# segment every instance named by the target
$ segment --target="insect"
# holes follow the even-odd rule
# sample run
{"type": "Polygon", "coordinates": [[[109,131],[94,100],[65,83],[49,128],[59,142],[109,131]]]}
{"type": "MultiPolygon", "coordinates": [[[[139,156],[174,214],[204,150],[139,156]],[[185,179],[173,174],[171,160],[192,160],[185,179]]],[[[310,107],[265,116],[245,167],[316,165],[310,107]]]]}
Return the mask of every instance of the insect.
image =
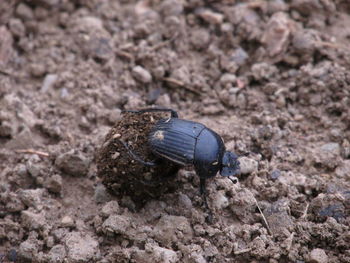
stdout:
{"type": "MultiPolygon", "coordinates": [[[[226,151],[223,141],[219,135],[211,129],[200,123],[178,118],[177,112],[171,109],[153,108],[149,109],[135,110],[129,110],[123,111],[138,114],[149,112],[170,112],[171,116],[170,118],[159,120],[154,126],[148,135],[148,142],[150,149],[155,156],[166,159],[182,166],[193,165],[196,172],[200,179],[200,192],[203,197],[206,208],[210,210],[207,203],[206,196],[206,179],[213,177],[219,172],[221,176],[227,177],[236,183],[235,177],[240,171],[240,164],[237,155],[229,151],[226,151]]],[[[120,140],[132,158],[147,166],[153,166],[157,165],[157,160],[149,162],[143,160],[136,154],[132,151],[126,143],[120,140]]]]}

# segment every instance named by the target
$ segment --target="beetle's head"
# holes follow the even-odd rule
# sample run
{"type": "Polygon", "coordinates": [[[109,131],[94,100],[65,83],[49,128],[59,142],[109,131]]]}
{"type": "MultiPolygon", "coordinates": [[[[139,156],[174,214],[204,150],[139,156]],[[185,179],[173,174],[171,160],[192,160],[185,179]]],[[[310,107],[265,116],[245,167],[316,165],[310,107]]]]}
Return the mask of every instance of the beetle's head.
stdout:
{"type": "Polygon", "coordinates": [[[233,176],[237,175],[240,171],[240,163],[237,155],[231,152],[227,151],[226,151],[223,156],[222,161],[222,167],[220,173],[222,176],[227,177],[233,176]]]}

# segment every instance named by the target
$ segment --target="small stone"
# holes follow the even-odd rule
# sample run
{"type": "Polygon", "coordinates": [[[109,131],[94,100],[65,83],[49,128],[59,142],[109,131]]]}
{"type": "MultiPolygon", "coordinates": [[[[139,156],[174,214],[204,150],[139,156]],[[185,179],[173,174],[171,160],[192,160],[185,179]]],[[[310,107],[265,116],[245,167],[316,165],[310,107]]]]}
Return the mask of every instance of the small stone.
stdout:
{"type": "Polygon", "coordinates": [[[164,0],[160,5],[160,10],[164,17],[171,16],[177,16],[181,15],[184,9],[183,2],[184,1],[178,0],[164,0]]]}
{"type": "Polygon", "coordinates": [[[131,225],[131,219],[128,217],[121,215],[112,215],[108,217],[103,224],[102,227],[103,232],[110,235],[117,234],[127,235],[127,231],[128,229],[131,225]]]}
{"type": "MultiPolygon", "coordinates": [[[[50,90],[54,85],[58,78],[58,75],[54,74],[50,74],[46,75],[42,84],[41,88],[41,92],[45,93],[46,92],[50,90]]],[[[38,74],[40,73],[36,72],[34,74],[38,74]]],[[[33,74],[33,72],[31,73],[33,74]]]]}
{"type": "Polygon", "coordinates": [[[96,262],[96,258],[100,253],[97,240],[87,234],[83,234],[79,232],[71,232],[66,235],[65,240],[65,247],[67,251],[67,261],[72,263],[85,262],[96,262]]]}
{"type": "Polygon", "coordinates": [[[258,162],[253,159],[247,157],[243,157],[239,159],[240,165],[240,173],[243,174],[250,174],[258,171],[258,162]]]}
{"type": "Polygon", "coordinates": [[[23,20],[32,20],[34,17],[33,10],[27,5],[23,3],[20,3],[17,7],[15,12],[17,16],[23,20]]]}
{"type": "Polygon", "coordinates": [[[275,180],[279,178],[281,174],[281,171],[277,169],[275,170],[273,170],[270,175],[270,178],[273,180],[275,180]]]}
{"type": "Polygon", "coordinates": [[[209,9],[201,9],[197,11],[199,16],[205,21],[211,24],[220,24],[223,22],[224,16],[223,14],[215,12],[209,9]]]}
{"type": "Polygon", "coordinates": [[[342,177],[349,181],[350,177],[350,160],[345,160],[336,168],[335,173],[338,177],[342,177]]]}
{"type": "Polygon", "coordinates": [[[16,37],[21,37],[25,36],[25,28],[21,20],[16,18],[11,18],[9,22],[9,28],[12,34],[16,37]]]}
{"type": "Polygon", "coordinates": [[[137,66],[132,69],[132,73],[135,78],[136,79],[141,82],[146,84],[151,82],[152,81],[152,77],[150,73],[144,68],[140,66],[137,66]]]}
{"type": "Polygon", "coordinates": [[[62,154],[58,156],[55,162],[55,165],[61,170],[65,173],[72,176],[86,176],[88,172],[89,164],[89,160],[85,157],[79,152],[75,152],[74,150],[69,151],[69,152],[62,154]]]}
{"type": "Polygon", "coordinates": [[[339,155],[340,153],[340,145],[337,143],[328,143],[326,144],[325,144],[321,146],[321,150],[327,152],[332,153],[336,155],[339,155]]]}
{"type": "Polygon", "coordinates": [[[45,192],[45,189],[31,189],[27,190],[20,190],[18,193],[21,200],[24,204],[30,207],[33,207],[40,210],[42,207],[42,199],[45,192]]]}
{"type": "Polygon", "coordinates": [[[19,258],[31,262],[35,262],[36,256],[38,254],[39,248],[38,240],[30,237],[28,239],[20,244],[18,252],[19,258]]]}
{"type": "Polygon", "coordinates": [[[35,213],[30,210],[26,210],[21,212],[21,216],[22,224],[27,228],[30,230],[36,230],[43,229],[46,223],[45,215],[44,212],[39,213],[35,213]]]}
{"type": "Polygon", "coordinates": [[[171,244],[180,240],[182,242],[186,242],[192,239],[193,235],[192,228],[189,222],[185,217],[181,216],[177,216],[163,215],[155,227],[153,233],[157,241],[161,244],[166,247],[171,246],[171,244]]]}
{"type": "Polygon", "coordinates": [[[206,49],[208,47],[210,39],[210,35],[208,31],[204,29],[198,29],[193,31],[191,36],[190,39],[191,44],[193,45],[195,49],[200,50],[206,49]]]}
{"type": "Polygon", "coordinates": [[[61,223],[62,227],[74,227],[75,223],[74,225],[74,220],[69,216],[65,216],[61,219],[61,223]]]}
{"type": "Polygon", "coordinates": [[[104,205],[102,209],[101,210],[101,214],[103,217],[107,217],[113,214],[118,214],[119,210],[120,210],[119,205],[117,201],[113,200],[104,205]]]}
{"type": "Polygon", "coordinates": [[[53,247],[52,247],[49,253],[48,254],[48,261],[51,263],[63,263],[66,256],[66,250],[64,246],[62,245],[57,245],[53,247]]]}
{"type": "Polygon", "coordinates": [[[99,204],[99,203],[103,203],[107,202],[111,200],[111,196],[110,195],[107,191],[106,187],[104,185],[100,184],[96,186],[94,194],[94,198],[95,202],[99,204]]]}
{"type": "Polygon", "coordinates": [[[225,191],[217,191],[216,190],[215,195],[213,198],[213,204],[216,209],[221,210],[229,206],[229,201],[225,194],[225,191]]]}
{"type": "MultiPolygon", "coordinates": [[[[32,76],[35,77],[42,77],[46,72],[46,68],[44,64],[43,64],[34,63],[29,66],[29,70],[32,76]]],[[[42,92],[44,92],[50,89],[54,84],[57,79],[57,75],[53,74],[48,74],[45,78],[42,87],[42,92]],[[44,86],[45,84],[45,88],[44,86]]]]}
{"type": "Polygon", "coordinates": [[[46,183],[46,188],[51,192],[60,194],[62,190],[62,177],[60,175],[56,174],[55,174],[49,178],[46,183]]]}
{"type": "Polygon", "coordinates": [[[328,257],[326,253],[323,249],[317,248],[315,249],[313,249],[310,253],[309,261],[307,262],[314,263],[327,263],[328,261],[328,257]]]}

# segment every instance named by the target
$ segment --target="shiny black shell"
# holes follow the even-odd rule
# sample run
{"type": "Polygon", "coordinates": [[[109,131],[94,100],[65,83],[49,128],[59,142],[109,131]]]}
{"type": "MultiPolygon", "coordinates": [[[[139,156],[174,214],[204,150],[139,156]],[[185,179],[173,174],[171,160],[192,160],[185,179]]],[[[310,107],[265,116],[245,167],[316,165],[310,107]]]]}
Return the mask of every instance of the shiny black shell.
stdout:
{"type": "Polygon", "coordinates": [[[221,138],[218,134],[204,125],[196,122],[175,118],[169,118],[158,121],[150,132],[148,140],[151,151],[156,155],[174,162],[181,165],[194,165],[197,174],[202,178],[214,177],[221,168],[223,155],[225,151],[225,147],[221,138]]]}

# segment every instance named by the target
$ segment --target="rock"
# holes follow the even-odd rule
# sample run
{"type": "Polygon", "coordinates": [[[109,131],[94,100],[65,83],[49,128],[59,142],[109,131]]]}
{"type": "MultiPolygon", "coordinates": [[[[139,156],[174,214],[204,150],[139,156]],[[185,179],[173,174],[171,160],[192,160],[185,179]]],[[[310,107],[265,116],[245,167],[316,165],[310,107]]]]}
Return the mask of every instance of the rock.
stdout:
{"type": "Polygon", "coordinates": [[[272,57],[276,56],[282,53],[287,49],[289,42],[289,37],[291,33],[292,27],[292,23],[286,12],[279,12],[272,15],[266,26],[266,28],[261,40],[261,42],[265,44],[267,51],[269,56],[272,57]]]}
{"type": "Polygon", "coordinates": [[[132,256],[133,262],[144,263],[153,262],[172,263],[179,262],[178,256],[177,255],[175,251],[169,249],[163,248],[153,244],[146,244],[145,246],[145,250],[136,250],[133,254],[132,256]]]}
{"type": "Polygon", "coordinates": [[[202,50],[207,48],[209,44],[210,39],[210,35],[207,30],[203,29],[195,29],[197,30],[193,30],[191,35],[190,37],[190,41],[194,48],[198,50],[202,50]]]}
{"type": "Polygon", "coordinates": [[[51,192],[55,193],[60,194],[62,190],[62,177],[60,175],[56,174],[54,174],[54,175],[47,179],[47,181],[45,183],[45,187],[51,192]]]}
{"type": "Polygon", "coordinates": [[[96,186],[94,194],[94,198],[95,202],[99,204],[99,203],[103,203],[107,202],[111,200],[111,196],[110,195],[107,191],[106,187],[104,185],[100,184],[96,186]]]}
{"type": "Polygon", "coordinates": [[[66,256],[66,250],[64,246],[59,244],[60,245],[55,245],[55,246],[51,248],[50,252],[48,254],[48,261],[51,263],[63,263],[66,256]]]}
{"type": "Polygon", "coordinates": [[[314,263],[327,263],[328,261],[328,257],[324,250],[319,248],[318,248],[311,250],[309,257],[309,261],[307,262],[314,263]]]}
{"type": "Polygon", "coordinates": [[[141,82],[146,84],[151,82],[152,81],[152,77],[150,73],[144,68],[140,66],[136,66],[132,69],[132,73],[135,78],[136,79],[141,82]]]}
{"type": "Polygon", "coordinates": [[[25,36],[25,31],[26,31],[25,27],[20,19],[15,18],[11,18],[9,22],[9,28],[13,36],[20,38],[25,36]]]}
{"type": "Polygon", "coordinates": [[[289,208],[289,202],[286,200],[281,199],[273,203],[268,207],[264,210],[264,214],[269,225],[270,229],[274,236],[276,236],[289,237],[289,236],[292,231],[294,227],[294,224],[292,218],[289,213],[290,209],[289,208]]]}
{"type": "Polygon", "coordinates": [[[61,223],[62,227],[74,227],[75,223],[74,225],[74,220],[69,216],[65,216],[61,219],[61,223]]]}
{"type": "MultiPolygon", "coordinates": [[[[31,63],[33,64],[30,64],[29,69],[30,72],[33,77],[42,77],[46,72],[46,68],[44,64],[35,63],[31,63]]],[[[44,92],[45,92],[52,88],[54,85],[57,79],[57,75],[53,74],[49,74],[45,77],[44,82],[43,82],[41,91],[44,92]]]]}
{"type": "Polygon", "coordinates": [[[23,3],[20,3],[17,7],[15,12],[17,16],[18,17],[24,21],[31,20],[34,18],[33,10],[27,5],[23,3]]]}
{"type": "Polygon", "coordinates": [[[113,234],[119,234],[126,235],[127,237],[128,233],[127,231],[131,224],[131,219],[128,217],[121,215],[112,215],[108,217],[103,224],[102,227],[103,232],[110,235],[113,234]]]}
{"type": "Polygon", "coordinates": [[[328,217],[332,217],[339,222],[343,221],[347,217],[346,200],[347,200],[346,195],[337,192],[333,194],[329,193],[326,194],[322,193],[312,200],[308,210],[308,214],[311,220],[318,222],[324,222],[328,217]]]}
{"type": "Polygon", "coordinates": [[[350,177],[350,160],[343,160],[340,165],[336,168],[335,173],[338,177],[342,177],[347,179],[348,181],[350,177]]]}
{"type": "Polygon", "coordinates": [[[7,29],[5,26],[0,26],[0,37],[1,35],[0,42],[0,65],[1,65],[5,66],[10,60],[13,54],[13,38],[11,34],[7,29]]]}
{"type": "Polygon", "coordinates": [[[89,160],[85,157],[79,152],[75,152],[74,150],[69,151],[69,152],[59,155],[56,160],[55,163],[56,166],[65,173],[72,176],[86,176],[88,172],[89,164],[89,160]]]}
{"type": "Polygon", "coordinates": [[[6,201],[6,210],[9,212],[19,212],[25,209],[25,206],[19,197],[17,193],[11,192],[10,192],[8,197],[6,201]]]}
{"type": "Polygon", "coordinates": [[[182,14],[183,10],[184,10],[183,1],[179,0],[164,0],[160,5],[160,11],[164,17],[171,16],[178,16],[182,14]]]}
{"type": "Polygon", "coordinates": [[[101,210],[101,214],[103,217],[107,217],[113,214],[118,214],[119,210],[120,210],[119,205],[117,201],[113,200],[104,205],[101,210]]]}
{"type": "Polygon", "coordinates": [[[340,145],[337,143],[329,143],[325,144],[321,146],[321,150],[327,152],[337,155],[341,154],[340,153],[340,145]]]}
{"type": "Polygon", "coordinates": [[[229,206],[229,199],[226,197],[225,192],[226,191],[217,191],[213,194],[215,195],[212,197],[214,206],[217,210],[221,210],[229,206]]]}
{"type": "Polygon", "coordinates": [[[213,10],[207,9],[202,8],[202,9],[197,10],[197,12],[196,12],[199,16],[200,17],[205,21],[211,24],[222,24],[224,17],[224,15],[220,13],[212,11],[213,10]]]}
{"type": "Polygon", "coordinates": [[[98,241],[92,237],[88,234],[83,234],[79,232],[71,232],[66,235],[65,240],[65,246],[67,253],[67,258],[68,262],[76,263],[83,262],[95,262],[98,257],[100,253],[98,246],[98,241]]]}
{"type": "Polygon", "coordinates": [[[18,255],[20,259],[25,260],[31,262],[35,262],[36,257],[40,248],[40,247],[39,243],[37,239],[33,237],[29,237],[28,239],[20,244],[18,252],[18,255]]]}
{"type": "Polygon", "coordinates": [[[37,189],[21,190],[18,193],[21,200],[24,204],[30,207],[40,210],[42,209],[42,199],[45,192],[46,192],[45,189],[39,189],[41,188],[37,189]]]}
{"type": "Polygon", "coordinates": [[[41,213],[36,213],[30,210],[26,210],[21,212],[21,218],[23,226],[24,226],[30,230],[34,229],[35,230],[43,229],[46,223],[45,214],[43,210],[41,213]]]}
{"type": "Polygon", "coordinates": [[[240,165],[240,173],[243,174],[250,174],[258,171],[258,162],[253,159],[247,157],[243,157],[239,159],[240,165]]]}
{"type": "Polygon", "coordinates": [[[192,229],[190,224],[186,218],[182,216],[163,215],[156,225],[153,232],[156,240],[164,246],[169,247],[175,242],[181,240],[181,242],[189,242],[192,238],[193,234],[192,229]]]}
{"type": "MultiPolygon", "coordinates": [[[[58,78],[58,75],[56,74],[50,74],[46,75],[42,84],[41,88],[41,92],[45,93],[46,92],[53,88],[54,85],[58,78]]],[[[37,72],[34,72],[34,74],[37,74],[37,72]]],[[[38,72],[39,76],[41,73],[39,74],[38,72]]]]}
{"type": "Polygon", "coordinates": [[[272,65],[269,64],[265,62],[260,62],[262,63],[257,63],[252,66],[251,70],[255,80],[260,81],[272,78],[272,77],[278,73],[278,70],[276,66],[272,65]]]}

